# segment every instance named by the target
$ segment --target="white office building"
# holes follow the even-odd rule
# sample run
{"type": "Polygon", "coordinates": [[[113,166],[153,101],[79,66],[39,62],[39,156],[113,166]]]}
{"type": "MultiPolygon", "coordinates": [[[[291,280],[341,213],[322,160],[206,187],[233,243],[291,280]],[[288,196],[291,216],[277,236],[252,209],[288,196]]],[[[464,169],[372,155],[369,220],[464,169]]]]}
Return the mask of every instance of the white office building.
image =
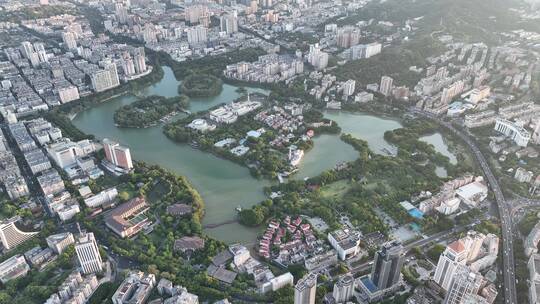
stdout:
{"type": "Polygon", "coordinates": [[[75,249],[77,254],[78,260],[84,274],[100,272],[103,270],[102,260],[100,255],[98,246],[93,233],[81,233],[76,241],[75,245],[75,249]]]}
{"type": "Polygon", "coordinates": [[[62,140],[51,144],[46,148],[48,156],[55,162],[58,167],[65,168],[73,165],[77,163],[77,158],[87,156],[96,150],[93,143],[88,140],[83,140],[79,142],[72,142],[68,139],[64,139],[62,140]]]}
{"type": "Polygon", "coordinates": [[[84,200],[85,205],[86,205],[90,208],[96,208],[104,204],[106,204],[110,203],[114,201],[118,195],[118,191],[115,187],[104,190],[93,196],[89,197],[84,200]]]}
{"type": "Polygon", "coordinates": [[[530,256],[528,263],[528,265],[530,280],[529,295],[530,303],[540,303],[540,254],[535,253],[530,256]]]}
{"type": "Polygon", "coordinates": [[[345,260],[355,256],[360,252],[360,233],[356,231],[352,231],[348,229],[342,229],[334,231],[328,234],[328,240],[332,246],[337,252],[338,256],[341,260],[345,260]]]}
{"type": "Polygon", "coordinates": [[[457,211],[458,210],[460,205],[461,199],[457,197],[454,197],[449,199],[442,202],[441,205],[435,208],[437,211],[445,215],[449,215],[457,211]]]}
{"type": "Polygon", "coordinates": [[[528,143],[531,138],[530,132],[526,130],[522,127],[512,122],[501,118],[497,118],[495,126],[495,130],[505,135],[512,140],[519,146],[526,147],[528,143]]]}
{"type": "Polygon", "coordinates": [[[66,249],[69,245],[74,244],[75,241],[72,233],[68,232],[64,233],[62,233],[51,235],[46,238],[46,240],[48,247],[52,249],[55,253],[60,254],[66,249]]]}

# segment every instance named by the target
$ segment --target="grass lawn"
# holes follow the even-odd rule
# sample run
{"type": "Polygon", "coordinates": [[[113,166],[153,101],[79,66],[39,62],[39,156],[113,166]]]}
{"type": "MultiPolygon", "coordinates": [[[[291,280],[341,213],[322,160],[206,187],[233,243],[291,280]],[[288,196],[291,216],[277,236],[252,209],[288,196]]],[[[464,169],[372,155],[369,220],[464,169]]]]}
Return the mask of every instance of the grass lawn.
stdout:
{"type": "Polygon", "coordinates": [[[325,186],[320,189],[321,193],[321,197],[326,198],[342,199],[351,187],[352,185],[350,181],[346,180],[340,180],[338,181],[325,186]]]}

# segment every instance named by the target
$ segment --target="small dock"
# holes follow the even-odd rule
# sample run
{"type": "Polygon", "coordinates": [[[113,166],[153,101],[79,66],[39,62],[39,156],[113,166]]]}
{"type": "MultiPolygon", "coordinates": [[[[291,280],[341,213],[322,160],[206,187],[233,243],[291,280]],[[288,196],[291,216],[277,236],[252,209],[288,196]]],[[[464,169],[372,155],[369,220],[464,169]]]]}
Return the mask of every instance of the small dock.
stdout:
{"type": "Polygon", "coordinates": [[[226,225],[236,223],[238,223],[238,220],[234,219],[235,220],[231,220],[220,223],[212,224],[208,224],[203,226],[204,229],[212,229],[220,227],[226,225]]]}

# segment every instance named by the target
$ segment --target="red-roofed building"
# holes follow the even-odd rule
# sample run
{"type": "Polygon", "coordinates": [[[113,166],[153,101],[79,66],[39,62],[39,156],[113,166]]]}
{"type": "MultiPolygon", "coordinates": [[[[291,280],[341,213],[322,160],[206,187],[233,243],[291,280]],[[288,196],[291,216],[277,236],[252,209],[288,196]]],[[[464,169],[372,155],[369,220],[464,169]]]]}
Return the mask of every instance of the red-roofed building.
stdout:
{"type": "Polygon", "coordinates": [[[310,229],[311,226],[308,224],[305,224],[301,225],[301,227],[302,231],[306,231],[310,229]]]}
{"type": "Polygon", "coordinates": [[[132,236],[139,232],[144,227],[149,224],[148,218],[144,214],[149,208],[149,206],[144,198],[140,197],[136,197],[112,210],[106,218],[105,223],[111,230],[123,238],[132,236]]]}
{"type": "Polygon", "coordinates": [[[197,236],[186,236],[174,241],[174,251],[179,251],[183,253],[188,251],[193,252],[199,250],[204,249],[205,245],[205,240],[197,236]]]}
{"type": "Polygon", "coordinates": [[[448,248],[452,249],[454,252],[459,254],[465,250],[465,246],[461,240],[457,240],[459,241],[452,242],[452,243],[448,245],[448,248]]]}
{"type": "Polygon", "coordinates": [[[167,207],[167,213],[173,215],[178,216],[182,216],[186,215],[191,214],[193,210],[192,206],[178,203],[179,204],[174,204],[172,205],[167,207]]]}

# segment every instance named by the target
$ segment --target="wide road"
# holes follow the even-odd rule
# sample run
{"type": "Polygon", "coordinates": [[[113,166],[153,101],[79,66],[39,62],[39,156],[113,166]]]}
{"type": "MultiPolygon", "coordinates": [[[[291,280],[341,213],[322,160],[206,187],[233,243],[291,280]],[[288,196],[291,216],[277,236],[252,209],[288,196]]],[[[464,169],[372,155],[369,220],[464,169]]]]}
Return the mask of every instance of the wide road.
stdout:
{"type": "Polygon", "coordinates": [[[504,298],[505,304],[517,304],[516,284],[515,273],[515,265],[513,249],[513,244],[512,221],[510,208],[507,204],[497,180],[492,172],[490,167],[484,156],[476,144],[468,134],[454,127],[451,123],[444,121],[432,114],[412,108],[411,111],[416,114],[437,122],[448,129],[465,142],[473,153],[484,174],[487,179],[489,185],[495,196],[495,200],[498,208],[502,228],[503,248],[503,265],[504,287],[504,298]]]}
{"type": "MultiPolygon", "coordinates": [[[[423,238],[412,242],[404,246],[404,251],[407,255],[411,255],[410,250],[415,247],[423,247],[432,245],[434,243],[438,243],[449,240],[449,239],[454,237],[454,234],[462,232],[469,228],[469,226],[459,226],[449,230],[436,233],[426,238],[423,238]]],[[[351,273],[354,274],[364,272],[370,269],[372,264],[371,262],[366,262],[350,270],[351,273]]]]}

